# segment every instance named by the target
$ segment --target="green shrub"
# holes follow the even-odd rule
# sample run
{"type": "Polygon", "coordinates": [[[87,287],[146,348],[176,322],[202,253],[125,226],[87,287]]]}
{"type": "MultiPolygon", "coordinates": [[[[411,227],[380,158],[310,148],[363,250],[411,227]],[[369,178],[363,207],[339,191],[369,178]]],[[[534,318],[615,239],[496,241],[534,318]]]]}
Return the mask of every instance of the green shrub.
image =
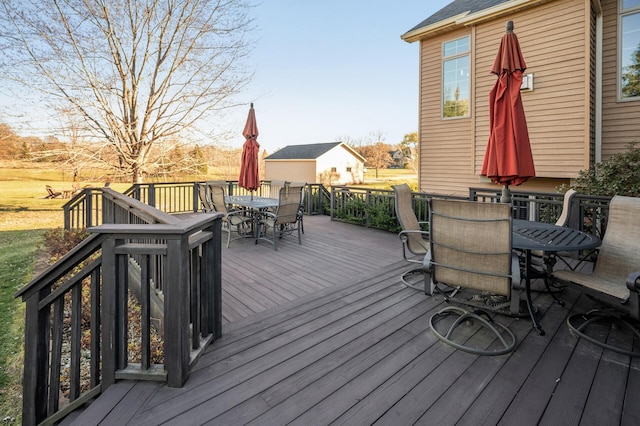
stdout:
{"type": "Polygon", "coordinates": [[[633,142],[628,145],[628,151],[621,153],[616,153],[606,160],[587,170],[582,170],[572,187],[580,193],[592,195],[609,196],[619,195],[636,197],[640,196],[640,147],[637,147],[637,142],[633,142]]]}

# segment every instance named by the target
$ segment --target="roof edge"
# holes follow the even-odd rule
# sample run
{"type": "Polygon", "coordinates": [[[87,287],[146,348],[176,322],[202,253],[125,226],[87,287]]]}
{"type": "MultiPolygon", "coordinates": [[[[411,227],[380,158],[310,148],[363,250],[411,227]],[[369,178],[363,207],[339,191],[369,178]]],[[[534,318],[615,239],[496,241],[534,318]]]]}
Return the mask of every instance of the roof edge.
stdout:
{"type": "Polygon", "coordinates": [[[502,15],[554,0],[512,0],[474,13],[466,12],[421,28],[410,31],[402,35],[401,39],[409,43],[415,42],[427,36],[431,36],[451,29],[463,26],[467,26],[498,17],[502,15]]]}
{"type": "Polygon", "coordinates": [[[366,159],[354,149],[345,143],[343,142],[341,142],[341,146],[342,146],[353,155],[358,158],[360,158],[364,163],[366,160],[366,159]]]}

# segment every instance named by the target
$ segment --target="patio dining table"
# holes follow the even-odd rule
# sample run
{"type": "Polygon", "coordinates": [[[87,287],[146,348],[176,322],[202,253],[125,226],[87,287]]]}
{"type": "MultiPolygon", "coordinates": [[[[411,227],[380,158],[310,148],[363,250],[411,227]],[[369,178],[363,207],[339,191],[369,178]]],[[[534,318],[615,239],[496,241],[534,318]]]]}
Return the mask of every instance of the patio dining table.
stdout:
{"type": "Polygon", "coordinates": [[[513,225],[512,248],[524,250],[526,258],[525,263],[525,285],[527,306],[534,326],[540,335],[545,334],[537,319],[531,296],[531,251],[538,250],[547,252],[578,251],[595,249],[601,245],[601,241],[598,237],[576,229],[539,222],[515,219],[513,225]]]}
{"type": "Polygon", "coordinates": [[[259,221],[261,216],[261,212],[267,209],[277,207],[279,204],[279,200],[275,198],[247,195],[236,195],[234,196],[226,196],[224,201],[228,204],[247,209],[253,217],[253,226],[255,242],[257,245],[259,234],[259,221]]]}

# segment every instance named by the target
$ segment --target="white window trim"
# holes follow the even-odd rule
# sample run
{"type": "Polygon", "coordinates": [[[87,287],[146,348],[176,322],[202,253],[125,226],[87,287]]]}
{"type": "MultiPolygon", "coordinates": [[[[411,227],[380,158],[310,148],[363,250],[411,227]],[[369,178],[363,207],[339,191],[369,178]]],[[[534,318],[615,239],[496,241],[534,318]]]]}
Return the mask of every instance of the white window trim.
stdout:
{"type": "Polygon", "coordinates": [[[632,102],[640,100],[640,96],[630,97],[623,97],[622,92],[622,20],[623,16],[636,14],[640,14],[640,6],[634,7],[624,10],[622,4],[624,0],[618,0],[617,29],[617,69],[616,94],[617,102],[632,102]]]}
{"type": "Polygon", "coordinates": [[[440,89],[441,93],[440,100],[440,109],[441,111],[440,116],[441,120],[450,120],[467,119],[471,117],[471,109],[472,83],[471,48],[472,44],[471,35],[466,35],[442,42],[440,55],[441,65],[441,74],[440,89]],[[467,114],[462,116],[446,117],[444,115],[445,92],[444,87],[444,70],[445,62],[455,59],[466,57],[468,57],[469,63],[469,106],[467,114]],[[466,52],[444,57],[445,44],[458,40],[464,39],[465,38],[469,38],[469,48],[466,52]]]}

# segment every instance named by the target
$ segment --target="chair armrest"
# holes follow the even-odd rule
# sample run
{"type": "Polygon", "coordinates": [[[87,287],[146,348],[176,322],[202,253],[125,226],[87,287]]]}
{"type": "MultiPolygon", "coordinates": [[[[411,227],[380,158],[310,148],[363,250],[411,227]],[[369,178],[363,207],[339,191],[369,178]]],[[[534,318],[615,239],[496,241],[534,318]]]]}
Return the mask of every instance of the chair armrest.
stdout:
{"type": "Polygon", "coordinates": [[[626,284],[629,290],[638,293],[640,293],[640,271],[635,271],[628,275],[626,282],[626,284]]]}
{"type": "Polygon", "coordinates": [[[249,216],[246,216],[244,210],[236,210],[227,213],[227,217],[238,217],[246,221],[252,220],[253,219],[249,216]]]}
{"type": "Polygon", "coordinates": [[[408,237],[407,233],[408,234],[420,234],[424,237],[429,237],[429,231],[408,230],[403,230],[398,233],[398,235],[401,240],[406,240],[408,237]]]}

